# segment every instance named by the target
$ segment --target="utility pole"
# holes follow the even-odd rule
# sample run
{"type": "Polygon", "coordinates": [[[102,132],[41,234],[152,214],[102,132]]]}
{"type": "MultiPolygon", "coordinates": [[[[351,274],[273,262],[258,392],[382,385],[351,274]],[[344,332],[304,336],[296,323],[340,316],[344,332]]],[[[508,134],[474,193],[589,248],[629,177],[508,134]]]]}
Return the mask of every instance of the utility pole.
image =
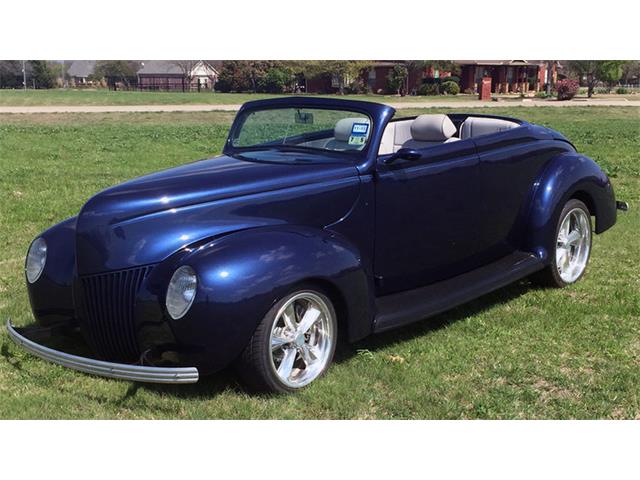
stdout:
{"type": "Polygon", "coordinates": [[[26,93],[27,88],[26,79],[26,63],[24,59],[22,62],[23,84],[23,88],[26,93]]]}
{"type": "Polygon", "coordinates": [[[551,95],[552,74],[553,62],[551,61],[547,61],[547,77],[546,92],[547,96],[551,95]]]}

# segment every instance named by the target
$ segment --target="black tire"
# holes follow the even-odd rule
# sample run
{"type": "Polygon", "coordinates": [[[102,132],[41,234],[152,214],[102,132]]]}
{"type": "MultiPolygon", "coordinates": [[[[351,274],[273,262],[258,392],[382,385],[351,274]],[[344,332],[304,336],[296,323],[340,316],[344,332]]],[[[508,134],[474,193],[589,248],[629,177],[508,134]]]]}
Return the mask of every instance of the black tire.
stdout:
{"type": "MultiPolygon", "coordinates": [[[[580,280],[586,271],[586,267],[574,281],[570,283],[565,282],[560,276],[556,260],[557,239],[561,225],[567,214],[571,211],[577,208],[583,210],[588,218],[589,230],[592,231],[591,215],[588,208],[582,201],[575,199],[571,199],[565,204],[556,221],[556,227],[554,231],[554,241],[553,239],[554,250],[548,254],[551,260],[549,265],[532,276],[532,280],[542,286],[553,288],[563,288],[580,280]]],[[[589,245],[587,264],[591,253],[591,242],[592,236],[591,234],[589,245]]]]}
{"type": "Polygon", "coordinates": [[[277,302],[266,314],[258,326],[247,346],[236,363],[236,370],[243,384],[252,391],[260,392],[289,393],[297,391],[304,387],[295,388],[284,383],[277,374],[271,358],[271,332],[278,313],[292,298],[301,294],[310,293],[315,295],[325,302],[330,314],[328,319],[332,324],[334,334],[326,364],[312,381],[316,380],[322,376],[331,364],[335,351],[338,336],[336,312],[332,302],[327,295],[316,287],[306,287],[302,286],[292,291],[277,302]]]}

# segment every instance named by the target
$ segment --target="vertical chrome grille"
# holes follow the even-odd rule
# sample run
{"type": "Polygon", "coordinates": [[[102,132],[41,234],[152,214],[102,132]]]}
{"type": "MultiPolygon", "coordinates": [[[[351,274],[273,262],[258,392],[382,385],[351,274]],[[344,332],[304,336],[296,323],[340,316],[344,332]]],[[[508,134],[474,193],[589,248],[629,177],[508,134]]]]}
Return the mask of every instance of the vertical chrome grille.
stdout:
{"type": "Polygon", "coordinates": [[[143,281],[153,267],[147,266],[143,267],[82,277],[81,280],[85,319],[84,324],[91,341],[98,354],[108,360],[130,361],[137,360],[140,356],[134,320],[134,310],[136,295],[143,281]]]}

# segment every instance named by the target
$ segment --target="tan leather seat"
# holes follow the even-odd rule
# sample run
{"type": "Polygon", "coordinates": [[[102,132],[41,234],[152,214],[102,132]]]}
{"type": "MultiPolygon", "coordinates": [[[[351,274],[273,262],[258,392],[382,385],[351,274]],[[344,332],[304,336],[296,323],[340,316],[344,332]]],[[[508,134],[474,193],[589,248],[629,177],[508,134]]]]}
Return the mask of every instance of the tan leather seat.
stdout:
{"type": "Polygon", "coordinates": [[[460,138],[463,139],[501,132],[519,126],[517,123],[510,121],[499,119],[476,117],[469,117],[461,124],[460,131],[460,138]]]}
{"type": "MultiPolygon", "coordinates": [[[[357,150],[362,148],[362,145],[353,145],[349,144],[349,139],[352,133],[353,125],[356,123],[364,123],[369,125],[370,123],[368,118],[363,117],[361,118],[345,118],[338,121],[334,128],[334,138],[326,143],[325,148],[335,150],[357,150]]],[[[366,137],[368,137],[369,133],[368,131],[366,137]]]]}
{"type": "Polygon", "coordinates": [[[443,114],[426,114],[419,116],[412,120],[406,120],[389,123],[384,132],[379,153],[381,155],[397,152],[401,148],[412,148],[419,149],[448,142],[460,140],[453,136],[456,132],[455,126],[448,116],[443,114]]]}

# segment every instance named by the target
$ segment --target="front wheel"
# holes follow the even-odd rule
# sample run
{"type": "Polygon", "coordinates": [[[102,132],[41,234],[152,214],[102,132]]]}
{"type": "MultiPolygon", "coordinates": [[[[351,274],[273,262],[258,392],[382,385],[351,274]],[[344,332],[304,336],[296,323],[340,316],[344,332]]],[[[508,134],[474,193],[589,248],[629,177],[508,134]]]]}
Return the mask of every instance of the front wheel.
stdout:
{"type": "Polygon", "coordinates": [[[572,199],[566,203],[560,215],[556,229],[555,249],[552,253],[551,264],[537,275],[537,279],[543,284],[560,288],[576,282],[581,278],[584,273],[590,257],[592,237],[591,217],[588,209],[584,203],[576,199],[572,199]]]}
{"type": "Polygon", "coordinates": [[[323,293],[314,289],[301,289],[293,292],[278,301],[262,320],[238,362],[238,373],[250,387],[257,390],[283,393],[296,391],[317,379],[326,371],[334,355],[337,337],[337,322],[335,310],[329,298],[323,293]]]}

